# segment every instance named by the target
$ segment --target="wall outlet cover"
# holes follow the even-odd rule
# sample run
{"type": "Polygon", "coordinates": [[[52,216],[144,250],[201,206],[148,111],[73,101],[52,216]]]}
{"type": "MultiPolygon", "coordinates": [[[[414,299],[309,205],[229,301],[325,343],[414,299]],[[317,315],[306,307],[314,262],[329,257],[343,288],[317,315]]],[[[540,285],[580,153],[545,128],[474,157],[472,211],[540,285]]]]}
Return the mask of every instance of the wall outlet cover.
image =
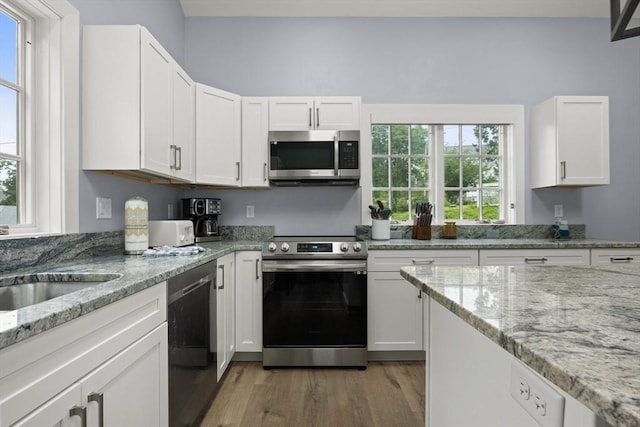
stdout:
{"type": "Polygon", "coordinates": [[[510,394],[529,414],[539,424],[543,427],[562,427],[564,422],[564,414],[565,398],[559,393],[538,374],[519,362],[512,362],[510,384],[510,394]]]}

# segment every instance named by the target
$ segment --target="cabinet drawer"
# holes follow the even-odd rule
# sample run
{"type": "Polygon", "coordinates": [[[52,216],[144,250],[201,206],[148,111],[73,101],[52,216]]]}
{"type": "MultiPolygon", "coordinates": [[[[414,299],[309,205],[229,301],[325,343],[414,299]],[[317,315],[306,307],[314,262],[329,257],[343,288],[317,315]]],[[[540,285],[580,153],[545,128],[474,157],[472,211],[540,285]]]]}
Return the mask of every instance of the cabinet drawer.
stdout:
{"type": "Polygon", "coordinates": [[[518,250],[480,250],[479,259],[481,265],[581,265],[590,265],[590,253],[589,249],[520,249],[518,250]]]}
{"type": "Polygon", "coordinates": [[[10,425],[52,398],[76,381],[156,327],[166,320],[166,284],[162,283],[116,302],[0,351],[0,426],[10,425]]]}
{"type": "Polygon", "coordinates": [[[401,267],[423,264],[444,265],[478,265],[478,250],[427,250],[404,250],[382,251],[370,251],[368,261],[368,271],[376,271],[399,272],[401,267]]]}
{"type": "Polygon", "coordinates": [[[602,249],[591,249],[591,264],[594,265],[628,263],[636,263],[640,262],[640,249],[618,248],[604,248],[602,249]]]}

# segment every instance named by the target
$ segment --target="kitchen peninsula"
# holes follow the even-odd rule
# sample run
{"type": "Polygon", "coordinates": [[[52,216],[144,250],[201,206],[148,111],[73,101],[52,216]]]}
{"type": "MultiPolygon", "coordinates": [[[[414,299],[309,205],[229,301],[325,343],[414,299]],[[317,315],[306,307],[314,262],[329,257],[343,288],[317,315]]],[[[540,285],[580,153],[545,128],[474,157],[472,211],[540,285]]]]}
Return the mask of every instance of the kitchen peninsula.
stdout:
{"type": "Polygon", "coordinates": [[[539,266],[418,266],[401,268],[401,275],[429,297],[429,310],[424,315],[428,333],[427,372],[427,425],[444,427],[458,425],[537,426],[536,420],[522,408],[528,405],[536,412],[534,386],[539,380],[551,387],[541,393],[544,406],[541,411],[548,420],[552,416],[554,396],[564,396],[564,407],[560,413],[560,424],[545,424],[565,426],[640,426],[640,266],[626,264],[597,267],[539,266]],[[520,402],[510,394],[515,376],[516,395],[527,395],[520,402]]]}

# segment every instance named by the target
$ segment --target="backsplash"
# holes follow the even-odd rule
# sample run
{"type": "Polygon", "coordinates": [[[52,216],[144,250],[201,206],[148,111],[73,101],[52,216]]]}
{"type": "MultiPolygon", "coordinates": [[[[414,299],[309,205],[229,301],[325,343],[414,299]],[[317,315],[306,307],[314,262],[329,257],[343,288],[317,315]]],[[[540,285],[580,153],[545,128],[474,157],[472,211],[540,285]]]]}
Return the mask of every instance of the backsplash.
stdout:
{"type": "MultiPolygon", "coordinates": [[[[488,238],[507,239],[552,239],[552,225],[521,225],[475,224],[473,225],[457,225],[457,239],[484,239],[488,238]]],[[[412,227],[403,225],[395,225],[391,224],[391,238],[411,239],[412,231],[412,227]]],[[[584,224],[570,224],[569,228],[571,239],[584,239],[586,236],[586,228],[584,224]]],[[[362,240],[367,240],[371,239],[371,227],[367,225],[356,226],[356,236],[362,240]]],[[[439,239],[442,232],[442,225],[433,225],[431,228],[432,239],[439,239]]]]}

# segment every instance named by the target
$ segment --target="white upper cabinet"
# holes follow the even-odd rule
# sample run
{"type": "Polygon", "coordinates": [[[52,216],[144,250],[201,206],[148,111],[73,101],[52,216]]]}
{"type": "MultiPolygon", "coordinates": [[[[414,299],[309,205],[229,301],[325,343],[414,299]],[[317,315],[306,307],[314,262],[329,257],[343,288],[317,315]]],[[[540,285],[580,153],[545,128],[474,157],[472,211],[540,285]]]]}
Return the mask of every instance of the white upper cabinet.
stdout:
{"type": "MultiPolygon", "coordinates": [[[[241,96],[201,84],[196,82],[196,182],[202,184],[228,186],[241,186],[241,96]]],[[[268,140],[264,140],[265,147],[268,140]]]]}
{"type": "Polygon", "coordinates": [[[269,187],[267,166],[268,164],[268,139],[269,123],[268,98],[260,98],[244,97],[242,100],[242,161],[241,165],[242,173],[242,187],[269,187]]]}
{"type": "Polygon", "coordinates": [[[269,101],[269,131],[324,129],[335,130],[360,130],[360,97],[272,97],[269,101]]]}
{"type": "Polygon", "coordinates": [[[530,144],[531,162],[531,178],[532,188],[557,187],[578,187],[610,184],[609,165],[609,121],[608,96],[557,96],[535,106],[531,113],[531,139],[530,144]]]}
{"type": "Polygon", "coordinates": [[[189,182],[193,180],[193,171],[188,171],[193,165],[193,129],[188,129],[193,123],[193,83],[156,39],[143,27],[136,25],[126,26],[84,26],[83,34],[83,169],[101,170],[140,171],[145,173],[189,182]]]}

